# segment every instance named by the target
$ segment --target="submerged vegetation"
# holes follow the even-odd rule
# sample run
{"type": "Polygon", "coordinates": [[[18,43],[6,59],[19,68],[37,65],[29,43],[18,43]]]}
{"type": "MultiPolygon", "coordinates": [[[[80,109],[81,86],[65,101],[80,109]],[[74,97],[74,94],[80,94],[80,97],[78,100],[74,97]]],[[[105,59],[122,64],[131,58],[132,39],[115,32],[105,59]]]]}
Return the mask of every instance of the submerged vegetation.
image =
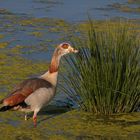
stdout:
{"type": "Polygon", "coordinates": [[[74,45],[79,46],[80,52],[78,56],[74,56],[67,59],[67,74],[63,76],[65,84],[61,85],[63,91],[70,96],[71,100],[76,102],[80,107],[81,109],[86,111],[91,112],[98,114],[102,114],[106,115],[116,113],[132,112],[137,110],[140,103],[140,46],[139,35],[132,27],[132,26],[127,23],[121,23],[115,24],[111,26],[107,23],[105,28],[100,27],[95,29],[95,26],[91,21],[87,39],[77,41],[74,45]]]}

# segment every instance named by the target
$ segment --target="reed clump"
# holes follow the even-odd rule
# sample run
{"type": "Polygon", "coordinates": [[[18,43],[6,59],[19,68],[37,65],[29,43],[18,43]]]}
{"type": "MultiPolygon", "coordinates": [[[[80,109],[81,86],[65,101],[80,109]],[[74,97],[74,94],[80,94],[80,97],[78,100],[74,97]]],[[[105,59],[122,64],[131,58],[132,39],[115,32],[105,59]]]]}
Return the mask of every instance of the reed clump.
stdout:
{"type": "Polygon", "coordinates": [[[63,77],[64,82],[61,88],[69,97],[72,101],[78,105],[81,109],[88,112],[92,112],[96,114],[102,114],[107,115],[115,113],[124,113],[133,112],[137,110],[140,103],[140,42],[138,38],[139,34],[133,30],[132,26],[129,26],[129,23],[124,23],[118,22],[120,23],[110,26],[106,22],[106,28],[102,29],[103,28],[94,28],[94,23],[90,21],[89,26],[89,30],[86,39],[77,40],[74,45],[78,47],[80,51],[78,55],[72,56],[66,59],[66,73],[63,77]]]}

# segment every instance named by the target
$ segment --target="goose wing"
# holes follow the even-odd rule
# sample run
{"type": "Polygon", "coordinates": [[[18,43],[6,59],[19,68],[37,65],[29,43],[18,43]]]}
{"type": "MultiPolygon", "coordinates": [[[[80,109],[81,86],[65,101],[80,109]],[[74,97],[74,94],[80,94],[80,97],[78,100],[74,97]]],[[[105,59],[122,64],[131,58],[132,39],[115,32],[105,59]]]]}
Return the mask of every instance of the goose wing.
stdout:
{"type": "Polygon", "coordinates": [[[52,86],[53,85],[49,82],[43,79],[39,78],[31,78],[33,79],[28,79],[24,81],[20,84],[19,84],[14,92],[7,97],[2,100],[2,102],[4,105],[5,106],[15,106],[21,103],[30,95],[35,91],[40,88],[44,87],[47,88],[51,88],[52,86]]]}

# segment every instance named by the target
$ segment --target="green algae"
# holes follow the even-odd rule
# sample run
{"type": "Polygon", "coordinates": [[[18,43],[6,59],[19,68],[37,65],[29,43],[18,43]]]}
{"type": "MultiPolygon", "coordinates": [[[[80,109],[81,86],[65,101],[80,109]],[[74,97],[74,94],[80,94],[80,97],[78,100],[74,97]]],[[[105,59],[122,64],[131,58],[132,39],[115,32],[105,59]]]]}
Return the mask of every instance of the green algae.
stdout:
{"type": "Polygon", "coordinates": [[[3,39],[4,37],[4,35],[2,34],[0,34],[0,39],[3,39]]]}
{"type": "MultiPolygon", "coordinates": [[[[140,20],[127,20],[128,21],[124,20],[120,20],[110,19],[111,20],[101,21],[93,21],[93,27],[97,29],[100,33],[100,31],[105,31],[109,28],[106,27],[110,27],[111,29],[115,29],[115,27],[118,27],[121,23],[121,26],[125,26],[129,28],[130,29],[132,29],[128,31],[130,31],[130,33],[134,31],[138,33],[140,33],[140,26],[139,22],[137,24],[137,21],[139,21],[140,20]]],[[[83,32],[81,33],[86,32],[89,31],[86,29],[89,29],[89,22],[83,22],[85,23],[81,23],[77,25],[76,24],[78,32],[83,32]]]]}
{"type": "MultiPolygon", "coordinates": [[[[127,126],[127,122],[125,127],[122,125],[124,124],[119,122],[119,124],[114,123],[113,120],[110,124],[110,120],[107,120],[103,118],[97,119],[101,116],[93,116],[93,117],[89,122],[89,115],[90,117],[93,115],[80,112],[72,112],[72,114],[68,113],[61,116],[57,117],[57,119],[53,120],[53,125],[57,127],[54,131],[53,129],[53,134],[55,130],[55,132],[58,132],[60,130],[62,130],[65,135],[69,137],[70,135],[72,140],[72,138],[77,138],[77,137],[93,139],[95,135],[96,136],[99,136],[99,139],[104,138],[110,138],[115,139],[115,137],[119,137],[123,139],[127,138],[127,136],[136,132],[140,132],[140,126],[137,125],[133,126],[127,126]],[[58,129],[57,125],[58,126],[60,127],[58,129]],[[59,121],[62,120],[64,121],[59,121]]],[[[139,115],[138,116],[139,118],[139,115]]]]}
{"type": "Polygon", "coordinates": [[[72,140],[80,138],[83,139],[102,139],[109,138],[113,140],[122,139],[124,140],[130,138],[128,137],[135,138],[136,140],[140,138],[139,131],[140,133],[140,113],[124,114],[119,114],[121,115],[107,117],[103,116],[97,116],[92,114],[79,111],[75,110],[67,112],[67,113],[56,115],[54,113],[50,115],[46,115],[48,114],[47,109],[43,114],[38,115],[38,124],[37,128],[33,128],[32,119],[27,120],[29,121],[25,121],[24,122],[22,113],[18,112],[16,114],[12,112],[6,112],[2,114],[0,112],[0,118],[3,120],[8,120],[0,122],[0,131],[2,136],[4,136],[6,132],[7,136],[11,135],[11,139],[13,139],[19,137],[22,139],[26,137],[29,139],[46,139],[66,140],[64,139],[72,140]],[[9,120],[18,121],[18,125],[13,125],[14,123],[9,124],[9,120]],[[129,121],[128,117],[132,118],[129,121]],[[115,117],[115,122],[114,120],[115,117]]]}
{"type": "MultiPolygon", "coordinates": [[[[49,32],[57,33],[60,32],[67,32],[69,29],[70,31],[70,29],[72,25],[69,23],[63,20],[59,19],[42,18],[30,18],[32,19],[27,19],[21,20],[17,23],[19,23],[19,25],[25,26],[29,26],[36,27],[36,30],[41,30],[39,29],[44,30],[42,29],[47,28],[49,32]]],[[[38,32],[35,32],[35,34],[38,34],[38,32]]]]}
{"type": "Polygon", "coordinates": [[[35,32],[30,33],[30,35],[32,35],[36,37],[42,37],[42,33],[40,32],[35,31],[35,32]]]}
{"type": "MultiPolygon", "coordinates": [[[[140,11],[140,7],[133,8],[127,5],[122,4],[118,3],[113,3],[115,4],[109,5],[109,6],[114,8],[120,11],[125,12],[132,12],[139,13],[140,11]]],[[[133,2],[127,2],[130,4],[135,3],[133,2]]]]}
{"type": "Polygon", "coordinates": [[[2,8],[0,8],[0,14],[5,15],[11,15],[12,13],[6,9],[2,8]]]}
{"type": "Polygon", "coordinates": [[[56,130],[60,129],[73,134],[77,135],[82,134],[84,133],[90,135],[88,136],[101,135],[108,135],[108,134],[113,136],[117,134],[115,133],[122,135],[128,135],[128,130],[130,129],[132,134],[134,132],[140,131],[140,128],[139,123],[136,124],[134,128],[134,125],[131,126],[126,124],[128,124],[136,121],[139,122],[140,120],[140,115],[139,113],[135,113],[135,117],[134,114],[129,114],[125,115],[123,114],[119,116],[116,116],[116,122],[114,122],[114,118],[113,120],[110,115],[109,119],[107,116],[107,118],[103,116],[95,116],[92,114],[83,112],[73,111],[60,116],[59,116],[55,119],[53,119],[52,123],[56,126],[55,128],[56,130]],[[134,118],[132,119],[134,120],[126,120],[125,118],[129,116],[134,118]],[[126,127],[127,131],[121,131],[122,125],[124,130],[126,127]],[[123,121],[122,122],[118,121],[120,120],[120,116],[123,121]],[[59,128],[56,127],[59,126],[59,128]],[[124,124],[125,122],[125,126],[124,124]],[[136,128],[137,126],[137,130],[136,128]]]}
{"type": "Polygon", "coordinates": [[[140,1],[138,0],[128,0],[128,3],[131,4],[140,4],[140,1]]]}
{"type": "Polygon", "coordinates": [[[23,26],[31,26],[29,25],[35,26],[39,26],[37,27],[41,28],[41,26],[51,26],[51,27],[56,25],[59,26],[63,26],[63,27],[69,24],[65,21],[60,19],[56,19],[44,18],[31,18],[29,19],[24,19],[19,21],[18,23],[23,26]]]}
{"type": "Polygon", "coordinates": [[[0,42],[0,49],[3,48],[7,47],[8,46],[8,42],[0,42]]]}
{"type": "MultiPolygon", "coordinates": [[[[127,21],[124,19],[109,19],[111,20],[102,21],[92,20],[93,25],[93,28],[97,29],[95,30],[99,32],[104,32],[108,31],[109,28],[110,30],[110,34],[114,35],[114,31],[118,29],[120,25],[121,28],[126,27],[128,30],[128,34],[130,34],[132,36],[137,34],[138,36],[137,40],[139,43],[140,27],[140,23],[139,25],[140,21],[138,20],[127,20],[127,21]]],[[[89,28],[89,23],[87,20],[86,22],[80,23],[73,26],[74,29],[75,27],[75,32],[77,35],[78,33],[80,37],[79,37],[75,35],[73,35],[72,37],[68,37],[70,38],[72,42],[80,42],[81,38],[82,40],[86,40],[86,39],[88,35],[88,33],[90,26],[89,28]]]]}

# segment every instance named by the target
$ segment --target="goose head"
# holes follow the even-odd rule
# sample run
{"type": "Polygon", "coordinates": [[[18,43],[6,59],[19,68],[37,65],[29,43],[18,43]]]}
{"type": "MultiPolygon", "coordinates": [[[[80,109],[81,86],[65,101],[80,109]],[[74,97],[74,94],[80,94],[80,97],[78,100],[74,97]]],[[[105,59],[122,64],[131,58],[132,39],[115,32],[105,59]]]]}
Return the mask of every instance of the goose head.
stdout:
{"type": "Polygon", "coordinates": [[[58,44],[57,50],[59,55],[61,56],[65,55],[69,53],[78,53],[78,50],[77,50],[72,47],[71,46],[69,43],[64,43],[66,42],[62,43],[59,45],[58,44]]]}

